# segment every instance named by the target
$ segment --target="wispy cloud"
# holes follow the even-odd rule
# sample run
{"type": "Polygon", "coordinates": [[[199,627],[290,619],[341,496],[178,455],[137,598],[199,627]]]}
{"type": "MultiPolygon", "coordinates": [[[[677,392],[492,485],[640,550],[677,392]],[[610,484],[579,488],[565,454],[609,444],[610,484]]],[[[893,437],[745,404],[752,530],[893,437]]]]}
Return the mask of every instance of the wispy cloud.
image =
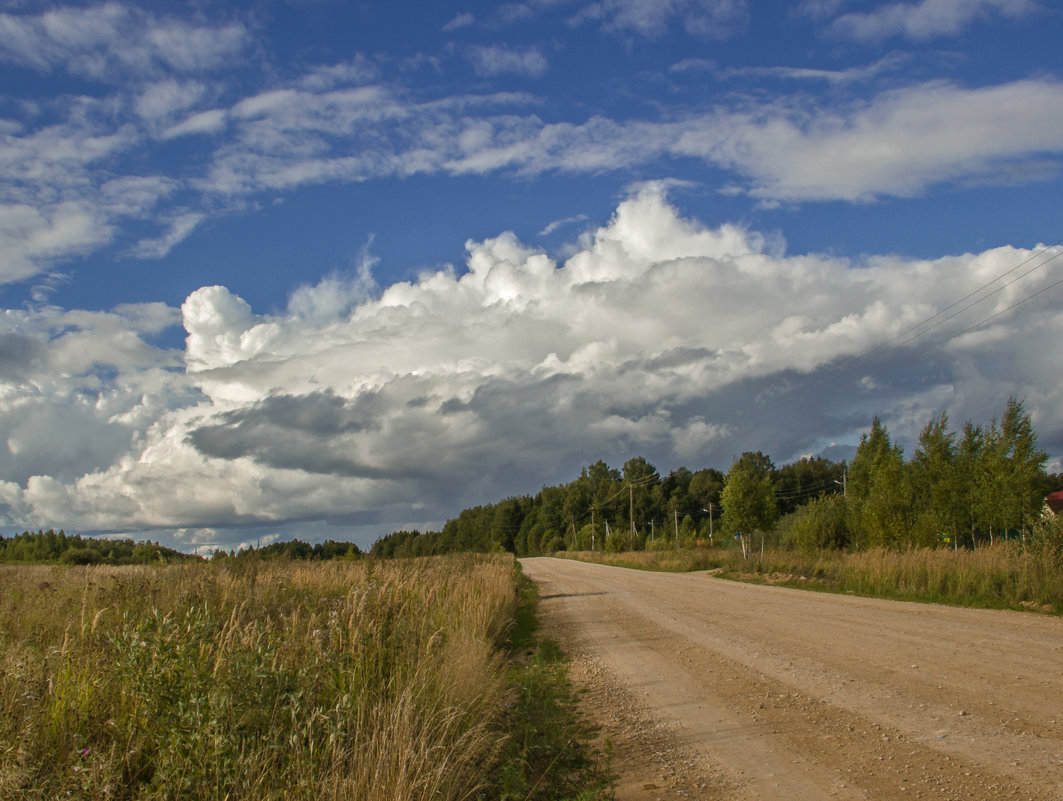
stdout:
{"type": "Polygon", "coordinates": [[[468,57],[476,73],[483,76],[495,76],[510,73],[540,78],[549,68],[549,62],[538,47],[514,48],[500,45],[475,46],[469,50],[468,57]]]}
{"type": "Polygon", "coordinates": [[[166,255],[179,243],[188,237],[203,221],[206,215],[199,212],[184,212],[176,215],[170,222],[169,227],[165,234],[160,237],[142,240],[136,244],[130,255],[141,258],[160,258],[166,255]]]}
{"type": "MultiPolygon", "coordinates": [[[[836,71],[775,67],[735,68],[728,74],[828,82],[842,89],[829,97],[758,94],[727,96],[708,109],[663,108],[655,115],[620,120],[601,115],[565,122],[546,120],[542,104],[529,95],[510,93],[416,97],[400,84],[372,81],[374,69],[362,59],[309,67],[291,79],[219,104],[220,90],[200,78],[159,78],[106,98],[78,97],[54,102],[35,115],[0,126],[0,282],[18,281],[53,270],[67,259],[106,246],[128,220],[149,220],[167,231],[128,252],[147,256],[163,254],[213,208],[261,193],[285,191],[312,184],[343,184],[422,174],[533,176],[548,173],[632,172],[661,159],[691,159],[732,172],[731,191],[744,192],[764,202],[865,201],[879,197],[919,195],[934,185],[1029,181],[1058,170],[1063,154],[1063,85],[1049,78],[970,89],[944,82],[918,84],[848,99],[843,87],[889,74],[903,58],[891,55],[871,64],[836,71]],[[158,176],[143,176],[145,148],[189,137],[191,159],[158,176]]],[[[485,75],[542,75],[549,67],[540,50],[498,46],[469,50],[475,68],[485,75]]]]}
{"type": "Polygon", "coordinates": [[[124,79],[131,71],[144,76],[171,73],[194,73],[216,69],[243,50],[251,40],[249,32],[240,23],[229,23],[218,26],[198,26],[173,17],[160,17],[115,2],[81,8],[62,7],[37,15],[0,13],[0,59],[41,71],[59,68],[98,79],[124,79]]]}
{"type": "Polygon", "coordinates": [[[475,17],[472,13],[466,12],[459,13],[443,26],[442,31],[449,32],[473,25],[475,22],[475,17]]]}
{"type": "Polygon", "coordinates": [[[573,18],[574,22],[596,21],[610,31],[629,31],[653,38],[663,35],[673,21],[678,21],[686,32],[697,36],[711,38],[726,38],[743,29],[747,22],[749,13],[746,0],[603,0],[583,6],[573,18]]]}
{"type": "Polygon", "coordinates": [[[975,90],[937,83],[884,92],[866,104],[857,104],[848,109],[761,110],[753,114],[728,113],[699,133],[687,133],[675,149],[736,169],[751,179],[751,194],[766,199],[796,201],[827,199],[865,200],[880,196],[912,196],[938,183],[1008,180],[1012,170],[1031,160],[1046,168],[1045,155],[1054,163],[1063,155],[1063,137],[1058,132],[1063,120],[1063,85],[1053,81],[1023,81],[975,90]]]}
{"type": "Polygon", "coordinates": [[[1039,6],[1032,0],[923,0],[911,3],[899,2],[880,6],[872,11],[845,13],[834,20],[830,29],[836,36],[861,41],[875,41],[897,36],[918,40],[955,35],[976,22],[996,16],[1007,18],[1019,18],[1033,13],[1039,6]]]}
{"type": "Polygon", "coordinates": [[[539,232],[538,236],[548,236],[556,230],[562,227],[576,223],[586,221],[589,217],[585,214],[581,214],[552,221],[548,224],[539,232]]]}
{"type": "MultiPolygon", "coordinates": [[[[832,84],[845,84],[870,80],[886,73],[894,72],[910,60],[905,54],[892,53],[869,64],[837,69],[778,66],[733,67],[722,69],[710,68],[722,78],[744,77],[763,78],[772,78],[797,81],[820,81],[832,84]]],[[[697,68],[693,65],[683,66],[688,62],[681,62],[673,67],[673,71],[681,71],[697,68]]]]}

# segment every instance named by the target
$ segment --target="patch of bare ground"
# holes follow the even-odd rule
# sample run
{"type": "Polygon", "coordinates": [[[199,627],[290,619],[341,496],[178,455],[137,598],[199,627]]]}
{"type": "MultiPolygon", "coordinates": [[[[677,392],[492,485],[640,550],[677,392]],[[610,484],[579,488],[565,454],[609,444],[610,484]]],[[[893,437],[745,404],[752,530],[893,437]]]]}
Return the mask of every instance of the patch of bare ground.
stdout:
{"type": "Polygon", "coordinates": [[[540,617],[547,634],[560,640],[572,658],[573,686],[584,688],[584,709],[612,743],[620,801],[664,799],[937,799],[1046,801],[1063,797],[1063,620],[1038,615],[901,603],[722,581],[707,575],[650,573],[560,560],[525,560],[523,569],[540,586],[540,617]]]}

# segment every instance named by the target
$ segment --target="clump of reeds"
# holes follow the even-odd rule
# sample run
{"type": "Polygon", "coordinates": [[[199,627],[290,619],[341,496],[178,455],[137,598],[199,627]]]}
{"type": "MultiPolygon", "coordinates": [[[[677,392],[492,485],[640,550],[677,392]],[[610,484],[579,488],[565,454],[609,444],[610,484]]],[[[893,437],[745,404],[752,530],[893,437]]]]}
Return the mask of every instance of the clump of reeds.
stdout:
{"type": "Polygon", "coordinates": [[[496,722],[507,692],[497,647],[513,617],[515,593],[513,560],[505,557],[460,557],[409,562],[247,563],[185,565],[161,568],[8,568],[0,570],[0,797],[114,799],[456,799],[474,796],[501,741],[496,722]]]}

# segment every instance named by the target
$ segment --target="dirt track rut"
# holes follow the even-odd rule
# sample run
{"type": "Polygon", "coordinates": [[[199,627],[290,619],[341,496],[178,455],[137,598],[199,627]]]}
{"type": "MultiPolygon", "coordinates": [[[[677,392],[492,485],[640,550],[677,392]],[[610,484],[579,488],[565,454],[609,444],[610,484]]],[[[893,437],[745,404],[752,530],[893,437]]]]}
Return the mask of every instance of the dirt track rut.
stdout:
{"type": "Polygon", "coordinates": [[[547,632],[559,638],[574,658],[573,678],[584,691],[587,709],[614,744],[620,801],[680,798],[748,800],[883,799],[1036,799],[1063,801],[1063,620],[1036,614],[977,610],[877,600],[728,582],[705,573],[663,574],[546,558],[523,560],[524,571],[540,586],[540,616],[547,632]]]}

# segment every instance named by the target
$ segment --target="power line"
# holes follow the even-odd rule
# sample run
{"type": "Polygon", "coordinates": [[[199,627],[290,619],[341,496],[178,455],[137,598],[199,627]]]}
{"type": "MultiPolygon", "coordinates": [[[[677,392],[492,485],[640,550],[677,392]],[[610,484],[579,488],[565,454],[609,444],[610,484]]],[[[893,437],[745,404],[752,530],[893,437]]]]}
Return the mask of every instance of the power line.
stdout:
{"type": "MultiPolygon", "coordinates": [[[[1061,239],[1030,257],[1011,269],[928,318],[904,331],[871,351],[842,366],[842,371],[835,380],[865,365],[879,360],[883,357],[929,334],[964,313],[998,294],[1008,287],[1063,256],[1062,250],[1029,270],[1005,283],[977,300],[960,308],[929,327],[904,340],[907,335],[935,320],[1004,278],[1031,261],[1047,252],[1050,248],[1063,241],[1061,239]]],[[[1054,284],[1036,293],[1032,297],[1058,284],[1054,284]]],[[[1003,311],[1010,310],[1013,306],[1003,311]]]]}
{"type": "Polygon", "coordinates": [[[912,326],[855,360],[853,364],[842,365],[843,369],[858,366],[858,362],[873,361],[880,352],[884,355],[929,333],[960,314],[987,300],[1009,286],[1043,267],[1063,254],[1063,250],[1059,252],[976,301],[965,306],[943,320],[903,342],[898,341],[979,294],[1032,261],[1042,256],[1063,242],[1063,237],[1050,245],[1044,247],[1018,264],[922,321],[912,326]]]}
{"type": "MultiPolygon", "coordinates": [[[[882,361],[886,356],[923,338],[953,319],[999,293],[1006,288],[1063,257],[1063,250],[1059,250],[1001,286],[971,303],[966,302],[1033,261],[1040,259],[1063,242],[1061,237],[1051,245],[1043,247],[1014,266],[933,315],[914,325],[868,352],[833,368],[831,374],[814,377],[803,385],[800,395],[808,395],[812,388],[828,386],[882,361]],[[928,328],[922,328],[955,308],[955,311],[928,328]]],[[[908,356],[899,363],[907,363],[962,335],[982,326],[1061,284],[1062,279],[1034,292],[1002,310],[944,338],[940,341],[908,356]]],[[[794,402],[794,387],[790,386],[768,402],[753,408],[743,415],[744,421],[755,420],[783,406],[794,402]]],[[[732,437],[739,433],[734,431],[732,437]]]]}

